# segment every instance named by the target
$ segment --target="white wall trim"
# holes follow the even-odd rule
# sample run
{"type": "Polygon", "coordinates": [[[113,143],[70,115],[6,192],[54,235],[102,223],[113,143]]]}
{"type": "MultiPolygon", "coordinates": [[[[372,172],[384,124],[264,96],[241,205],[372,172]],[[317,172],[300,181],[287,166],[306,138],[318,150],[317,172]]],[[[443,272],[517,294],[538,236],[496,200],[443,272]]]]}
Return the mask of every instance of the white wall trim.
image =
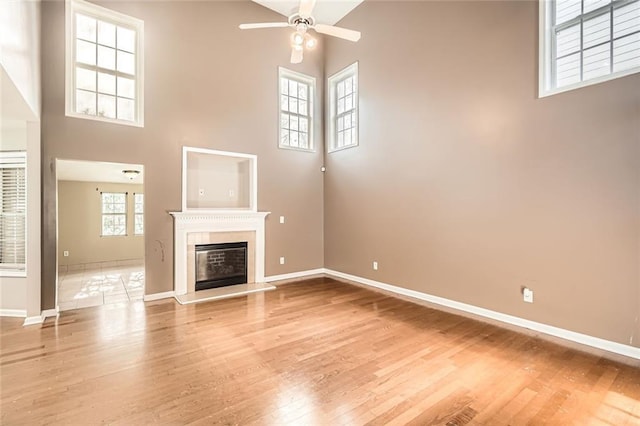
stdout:
{"type": "Polygon", "coordinates": [[[0,316],[3,317],[16,317],[25,318],[27,315],[27,311],[23,309],[0,309],[0,316]]]}
{"type": "Polygon", "coordinates": [[[630,346],[552,326],[471,305],[440,297],[408,289],[337,271],[326,269],[325,273],[329,276],[345,279],[376,288],[458,310],[494,320],[543,333],[549,335],[610,352],[636,359],[640,359],[640,348],[630,346]]]}
{"type": "Polygon", "coordinates": [[[38,316],[34,316],[25,318],[23,325],[24,326],[28,326],[32,325],[41,324],[44,320],[42,316],[40,315],[36,315],[38,316]]]}
{"type": "Polygon", "coordinates": [[[55,317],[59,315],[59,312],[57,308],[53,309],[48,309],[41,312],[41,316],[43,319],[43,320],[49,317],[55,317]]]}
{"type": "Polygon", "coordinates": [[[320,268],[316,269],[296,272],[277,275],[269,276],[264,278],[264,282],[272,282],[277,281],[294,279],[307,277],[313,275],[318,275],[327,273],[325,268],[320,268]]]}
{"type": "Polygon", "coordinates": [[[40,315],[25,318],[23,326],[28,326],[32,325],[41,324],[49,317],[57,317],[59,314],[57,308],[55,309],[49,309],[42,311],[40,315]]]}
{"type": "Polygon", "coordinates": [[[155,294],[144,295],[143,299],[145,302],[159,300],[163,299],[172,298],[176,295],[174,291],[167,291],[169,292],[153,293],[155,294]]]}

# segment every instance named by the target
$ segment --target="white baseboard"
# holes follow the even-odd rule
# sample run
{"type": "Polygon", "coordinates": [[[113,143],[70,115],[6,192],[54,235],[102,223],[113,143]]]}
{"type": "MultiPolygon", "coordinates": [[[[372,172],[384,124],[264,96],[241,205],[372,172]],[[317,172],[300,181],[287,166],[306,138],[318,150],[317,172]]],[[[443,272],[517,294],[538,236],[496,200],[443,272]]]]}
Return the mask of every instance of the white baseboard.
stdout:
{"type": "Polygon", "coordinates": [[[145,294],[143,299],[145,302],[159,300],[163,299],[172,298],[175,296],[175,291],[167,291],[169,292],[164,292],[146,295],[145,294]]]}
{"type": "Polygon", "coordinates": [[[34,325],[43,323],[48,317],[54,317],[59,314],[57,308],[55,309],[50,309],[42,311],[40,315],[25,318],[23,325],[24,326],[34,325]]]}
{"type": "Polygon", "coordinates": [[[16,317],[25,318],[27,315],[26,310],[16,309],[0,309],[0,316],[7,317],[16,317]]]}
{"type": "Polygon", "coordinates": [[[43,321],[44,320],[42,316],[40,315],[36,315],[38,316],[34,316],[25,318],[23,325],[24,326],[28,326],[32,325],[41,324],[43,321]]]}
{"type": "Polygon", "coordinates": [[[59,315],[59,312],[57,308],[55,309],[51,309],[45,310],[41,312],[41,316],[43,319],[43,320],[49,317],[54,317],[59,315]]]}
{"type": "Polygon", "coordinates": [[[327,275],[348,280],[387,291],[458,310],[542,333],[610,352],[636,359],[640,359],[640,348],[635,347],[579,333],[545,324],[532,321],[483,308],[428,294],[356,276],[328,269],[324,269],[327,275]]]}
{"type": "Polygon", "coordinates": [[[278,281],[295,279],[307,277],[313,275],[320,275],[326,273],[326,269],[322,268],[317,269],[309,270],[290,273],[278,275],[269,276],[264,278],[264,282],[271,282],[278,281]]]}

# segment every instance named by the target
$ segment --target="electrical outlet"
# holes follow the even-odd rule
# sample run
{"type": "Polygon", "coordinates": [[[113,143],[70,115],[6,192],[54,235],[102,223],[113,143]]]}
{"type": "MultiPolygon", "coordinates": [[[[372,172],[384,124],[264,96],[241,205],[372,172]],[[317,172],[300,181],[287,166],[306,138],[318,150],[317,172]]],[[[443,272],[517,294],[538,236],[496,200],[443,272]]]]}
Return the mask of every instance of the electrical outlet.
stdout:
{"type": "Polygon", "coordinates": [[[229,198],[231,198],[235,197],[235,191],[232,189],[231,188],[228,192],[229,196],[229,198]]]}
{"type": "Polygon", "coordinates": [[[63,251],[63,255],[64,257],[68,257],[69,255],[69,251],[65,251],[67,250],[63,251]]]}
{"type": "Polygon", "coordinates": [[[377,261],[373,261],[373,266],[372,264],[373,270],[378,270],[378,263],[377,261]]]}
{"type": "Polygon", "coordinates": [[[284,216],[280,216],[279,220],[280,224],[284,224],[285,222],[285,218],[284,216]]]}
{"type": "Polygon", "coordinates": [[[284,265],[285,263],[285,257],[280,257],[280,261],[279,259],[280,265],[284,265]]]}
{"type": "Polygon", "coordinates": [[[534,301],[534,295],[533,290],[526,287],[523,287],[522,290],[523,297],[523,301],[529,303],[533,303],[534,301]]]}

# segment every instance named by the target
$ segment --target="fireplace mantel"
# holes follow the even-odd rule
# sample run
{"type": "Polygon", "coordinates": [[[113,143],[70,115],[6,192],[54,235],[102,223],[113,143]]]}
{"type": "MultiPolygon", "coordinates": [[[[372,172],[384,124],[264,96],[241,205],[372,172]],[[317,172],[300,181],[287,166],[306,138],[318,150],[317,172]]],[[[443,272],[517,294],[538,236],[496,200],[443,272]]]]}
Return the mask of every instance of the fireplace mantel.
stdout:
{"type": "Polygon", "coordinates": [[[211,210],[192,210],[194,211],[170,212],[174,219],[174,289],[176,295],[182,295],[187,293],[187,237],[188,233],[215,232],[237,232],[248,231],[255,232],[255,282],[264,282],[265,246],[265,218],[271,212],[237,211],[211,210]]]}

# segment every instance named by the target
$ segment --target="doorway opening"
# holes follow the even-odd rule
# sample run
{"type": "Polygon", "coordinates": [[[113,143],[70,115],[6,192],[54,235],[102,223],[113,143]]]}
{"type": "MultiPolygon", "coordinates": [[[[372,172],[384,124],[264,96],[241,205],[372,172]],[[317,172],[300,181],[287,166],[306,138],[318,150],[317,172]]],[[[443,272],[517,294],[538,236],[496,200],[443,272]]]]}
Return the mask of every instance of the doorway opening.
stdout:
{"type": "Polygon", "coordinates": [[[144,166],[137,164],[113,163],[60,159],[56,159],[57,227],[57,264],[56,307],[60,311],[113,304],[143,301],[145,282],[144,191],[144,166]]]}

